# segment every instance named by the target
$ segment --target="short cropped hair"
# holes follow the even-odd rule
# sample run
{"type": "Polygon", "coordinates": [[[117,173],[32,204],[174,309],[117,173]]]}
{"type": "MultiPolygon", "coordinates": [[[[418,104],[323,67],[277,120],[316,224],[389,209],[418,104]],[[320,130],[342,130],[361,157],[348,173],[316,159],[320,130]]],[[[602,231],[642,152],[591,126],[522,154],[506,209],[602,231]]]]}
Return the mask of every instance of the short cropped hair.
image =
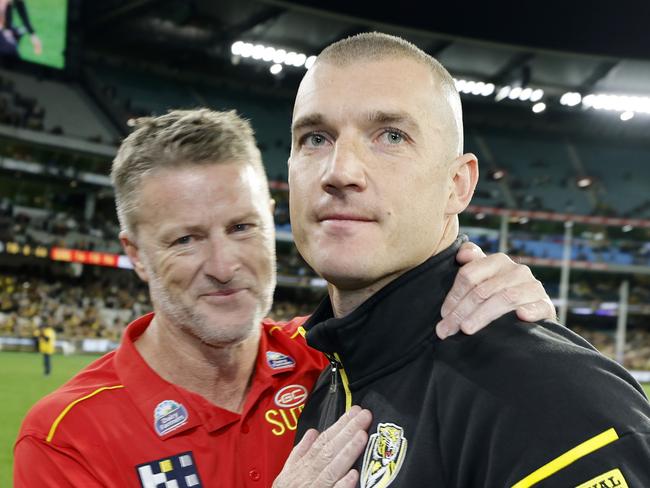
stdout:
{"type": "Polygon", "coordinates": [[[241,117],[234,111],[220,112],[207,109],[173,110],[162,116],[137,118],[133,122],[135,129],[122,143],[112,164],[111,178],[115,191],[115,202],[121,229],[133,235],[136,229],[139,189],[145,177],[155,170],[166,168],[177,168],[189,165],[204,165],[230,163],[250,164],[257,170],[266,182],[266,176],[263,166],[260,152],[256,145],[253,130],[249,122],[241,117]]]}
{"type": "Polygon", "coordinates": [[[453,148],[457,157],[463,153],[463,133],[461,101],[453,77],[441,63],[412,43],[400,37],[378,32],[367,32],[345,38],[334,43],[325,48],[317,57],[316,63],[323,62],[339,66],[346,66],[361,61],[378,61],[391,58],[409,58],[430,68],[442,91],[446,94],[449,101],[454,119],[453,123],[458,136],[458,144],[453,148]]]}

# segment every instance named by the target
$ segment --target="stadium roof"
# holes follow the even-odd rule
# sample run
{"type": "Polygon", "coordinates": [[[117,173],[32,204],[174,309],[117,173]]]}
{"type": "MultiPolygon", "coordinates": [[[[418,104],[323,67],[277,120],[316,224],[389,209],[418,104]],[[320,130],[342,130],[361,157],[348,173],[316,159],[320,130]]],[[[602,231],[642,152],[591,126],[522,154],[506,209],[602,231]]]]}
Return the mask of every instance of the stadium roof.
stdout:
{"type": "Polygon", "coordinates": [[[235,83],[257,77],[275,93],[293,94],[304,68],[288,67],[276,75],[269,73],[270,64],[232,54],[232,45],[238,41],[313,55],[334,40],[360,32],[378,30],[399,35],[413,42],[440,60],[456,78],[496,85],[495,93],[488,97],[470,97],[464,102],[473,121],[480,124],[496,118],[503,124],[521,124],[522,107],[530,114],[531,103],[520,104],[505,97],[504,103],[496,107],[495,99],[501,86],[544,89],[544,102],[555,111],[554,115],[546,114],[542,126],[618,136],[647,137],[650,126],[650,112],[626,123],[618,118],[618,113],[597,114],[559,105],[562,95],[569,92],[582,94],[599,93],[650,97],[650,31],[647,22],[650,17],[650,3],[637,1],[627,9],[624,2],[591,2],[582,9],[576,1],[553,6],[549,3],[515,2],[446,3],[445,9],[428,15],[422,2],[401,1],[392,3],[338,2],[223,0],[104,0],[100,2],[84,2],[81,19],[86,54],[92,57],[116,56],[165,65],[172,72],[210,76],[235,83]]]}

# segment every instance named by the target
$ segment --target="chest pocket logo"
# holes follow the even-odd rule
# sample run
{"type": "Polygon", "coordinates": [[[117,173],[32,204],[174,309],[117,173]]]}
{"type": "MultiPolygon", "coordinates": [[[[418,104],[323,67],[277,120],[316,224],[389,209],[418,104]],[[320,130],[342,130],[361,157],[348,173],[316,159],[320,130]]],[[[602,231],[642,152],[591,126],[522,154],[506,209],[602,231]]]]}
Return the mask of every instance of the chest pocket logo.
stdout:
{"type": "Polygon", "coordinates": [[[393,423],[378,423],[377,432],[371,435],[364,455],[360,479],[361,488],[384,488],[389,486],[395,479],[403,463],[409,443],[404,436],[403,428],[393,423]]]}

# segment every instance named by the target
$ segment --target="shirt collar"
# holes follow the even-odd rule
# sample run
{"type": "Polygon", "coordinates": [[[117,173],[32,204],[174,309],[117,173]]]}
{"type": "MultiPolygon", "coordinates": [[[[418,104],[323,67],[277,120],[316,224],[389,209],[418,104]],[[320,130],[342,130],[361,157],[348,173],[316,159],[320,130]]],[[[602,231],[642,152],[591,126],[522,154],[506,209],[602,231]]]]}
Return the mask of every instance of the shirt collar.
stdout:
{"type": "Polygon", "coordinates": [[[326,297],[305,325],[307,342],[310,346],[329,354],[337,354],[347,374],[351,385],[364,383],[381,372],[385,373],[408,361],[423,347],[431,347],[438,340],[435,334],[435,325],[441,319],[440,310],[445,297],[451,287],[459,266],[454,258],[466,237],[461,235],[451,246],[397,278],[369,298],[351,313],[342,318],[334,318],[330,298],[326,297]]]}
{"type": "Polygon", "coordinates": [[[173,384],[160,377],[146,362],[139,353],[134,343],[142,335],[155,315],[151,313],[137,319],[128,326],[124,333],[120,347],[116,350],[115,361],[117,374],[134,402],[136,407],[155,433],[162,439],[167,439],[202,424],[209,431],[213,431],[240,420],[256,403],[258,398],[265,390],[273,385],[274,378],[294,371],[295,363],[282,368],[272,368],[267,359],[268,339],[263,327],[251,385],[247,394],[242,414],[234,413],[216,406],[200,395],[173,384]],[[176,411],[178,425],[174,426],[174,413],[165,418],[161,417],[162,412],[177,405],[183,406],[176,411]],[[161,427],[166,421],[173,427],[166,431],[161,427]],[[183,420],[185,413],[187,418],[183,420]]]}

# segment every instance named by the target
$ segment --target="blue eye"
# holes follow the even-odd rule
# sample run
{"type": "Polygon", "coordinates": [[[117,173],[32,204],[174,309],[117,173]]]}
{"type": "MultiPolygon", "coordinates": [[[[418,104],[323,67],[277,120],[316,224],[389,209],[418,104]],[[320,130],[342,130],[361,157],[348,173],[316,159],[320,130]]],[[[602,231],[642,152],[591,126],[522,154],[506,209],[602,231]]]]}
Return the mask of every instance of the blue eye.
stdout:
{"type": "Polygon", "coordinates": [[[310,147],[319,147],[325,144],[326,140],[325,136],[319,133],[309,133],[305,135],[300,139],[300,145],[306,145],[310,147]]]}
{"type": "Polygon", "coordinates": [[[387,129],[382,135],[385,139],[388,144],[399,144],[405,140],[405,136],[402,132],[395,129],[387,129]]]}
{"type": "Polygon", "coordinates": [[[252,224],[244,223],[240,224],[235,224],[232,228],[234,232],[244,232],[248,230],[252,227],[252,224]]]}

